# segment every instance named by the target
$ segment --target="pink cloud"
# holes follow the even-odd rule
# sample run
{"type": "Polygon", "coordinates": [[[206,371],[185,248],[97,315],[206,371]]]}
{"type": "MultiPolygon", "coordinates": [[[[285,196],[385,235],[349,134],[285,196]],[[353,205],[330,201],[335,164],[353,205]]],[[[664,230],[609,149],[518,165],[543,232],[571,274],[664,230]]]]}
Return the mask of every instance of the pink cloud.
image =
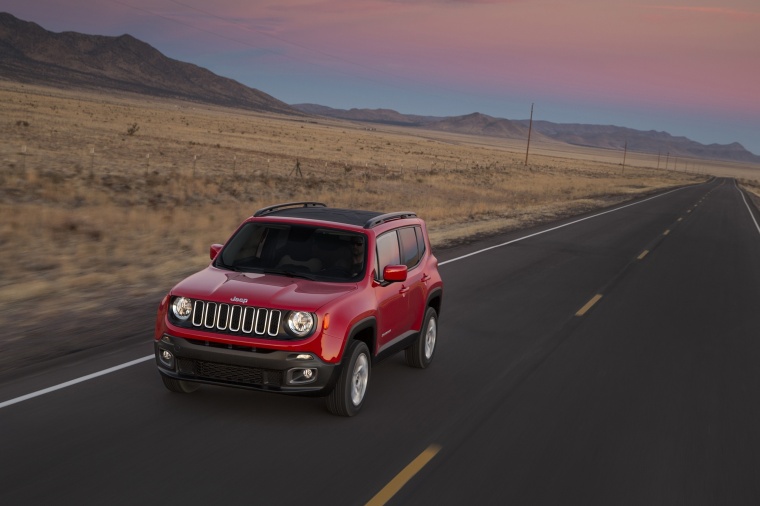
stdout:
{"type": "Polygon", "coordinates": [[[760,105],[751,84],[760,81],[760,68],[755,63],[760,37],[755,0],[713,0],[717,6],[694,5],[703,0],[659,0],[668,4],[642,5],[646,0],[615,2],[601,0],[216,0],[211,8],[207,0],[71,0],[65,7],[39,0],[9,0],[9,10],[51,28],[117,34],[128,32],[189,60],[214,61],[242,54],[251,69],[277,68],[308,77],[309,73],[354,78],[405,88],[455,89],[472,95],[508,93],[529,96],[537,94],[617,101],[678,104],[695,108],[731,106],[760,115],[760,105]]]}
{"type": "Polygon", "coordinates": [[[712,15],[726,16],[740,20],[753,21],[760,19],[760,12],[756,12],[719,7],[687,6],[677,6],[666,5],[662,6],[648,6],[646,8],[664,11],[681,12],[701,14],[712,15]]]}

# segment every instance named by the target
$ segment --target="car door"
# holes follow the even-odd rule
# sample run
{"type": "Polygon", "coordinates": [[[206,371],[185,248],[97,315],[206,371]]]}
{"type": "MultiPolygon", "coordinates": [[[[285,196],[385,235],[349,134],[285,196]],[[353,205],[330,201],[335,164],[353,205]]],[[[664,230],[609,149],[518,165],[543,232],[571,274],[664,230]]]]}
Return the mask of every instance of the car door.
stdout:
{"type": "Polygon", "coordinates": [[[408,329],[408,308],[407,297],[408,289],[401,283],[388,283],[382,277],[383,269],[389,265],[401,265],[399,238],[395,229],[378,236],[376,243],[376,255],[377,261],[374,286],[377,302],[377,312],[378,331],[377,340],[378,352],[402,338],[408,329]]]}
{"type": "Polygon", "coordinates": [[[414,226],[412,227],[405,227],[398,230],[402,265],[406,265],[408,270],[407,280],[404,284],[408,291],[406,295],[407,301],[407,327],[416,331],[420,330],[426,303],[426,286],[425,282],[429,279],[423,269],[424,240],[420,241],[422,233],[420,227],[414,226]]]}

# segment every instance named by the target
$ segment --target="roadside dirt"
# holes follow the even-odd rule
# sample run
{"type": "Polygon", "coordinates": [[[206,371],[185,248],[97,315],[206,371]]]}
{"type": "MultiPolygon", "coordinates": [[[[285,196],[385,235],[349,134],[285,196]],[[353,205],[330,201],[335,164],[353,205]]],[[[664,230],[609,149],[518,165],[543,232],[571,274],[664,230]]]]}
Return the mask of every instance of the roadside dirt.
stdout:
{"type": "MultiPolygon", "coordinates": [[[[6,381],[22,373],[44,367],[50,360],[99,347],[106,347],[128,341],[136,342],[140,340],[148,341],[151,337],[156,311],[162,295],[156,294],[137,299],[122,295],[109,296],[106,304],[94,300],[90,303],[91,311],[74,311],[61,314],[43,313],[32,321],[10,318],[4,330],[7,336],[23,336],[23,338],[0,339],[0,382],[6,381]],[[107,308],[118,307],[118,315],[109,315],[107,308]]],[[[20,307],[14,306],[14,316],[34,314],[33,300],[20,307]]]]}

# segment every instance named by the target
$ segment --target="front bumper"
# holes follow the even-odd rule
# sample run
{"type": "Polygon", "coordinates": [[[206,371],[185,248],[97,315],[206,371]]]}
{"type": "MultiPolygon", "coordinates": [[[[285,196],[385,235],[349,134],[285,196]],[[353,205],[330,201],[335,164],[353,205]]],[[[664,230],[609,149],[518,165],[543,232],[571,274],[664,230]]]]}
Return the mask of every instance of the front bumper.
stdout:
{"type": "Polygon", "coordinates": [[[335,381],[339,365],[325,363],[310,352],[299,352],[233,347],[190,340],[170,335],[165,333],[160,340],[154,342],[155,359],[159,370],[164,375],[181,380],[227,386],[284,393],[322,395],[328,394],[335,381]]]}

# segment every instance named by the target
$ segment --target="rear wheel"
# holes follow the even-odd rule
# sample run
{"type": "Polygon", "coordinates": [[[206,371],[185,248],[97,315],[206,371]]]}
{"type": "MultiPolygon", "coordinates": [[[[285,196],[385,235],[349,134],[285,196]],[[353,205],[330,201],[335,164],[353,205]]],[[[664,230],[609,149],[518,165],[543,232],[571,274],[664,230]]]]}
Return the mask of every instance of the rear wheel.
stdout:
{"type": "Polygon", "coordinates": [[[342,416],[353,416],[359,412],[363,404],[371,373],[371,360],[368,348],[363,341],[352,341],[345,353],[343,366],[336,384],[326,399],[327,408],[331,413],[342,416]]]}
{"type": "Polygon", "coordinates": [[[167,389],[173,392],[178,393],[191,393],[197,390],[200,385],[190,382],[180,380],[161,374],[162,381],[167,389]]]}
{"type": "Polygon", "coordinates": [[[437,332],[438,328],[437,321],[437,314],[434,308],[428,307],[425,314],[424,323],[420,334],[413,344],[405,350],[405,356],[407,364],[412,367],[424,369],[431,363],[434,355],[437,342],[437,332]]]}

